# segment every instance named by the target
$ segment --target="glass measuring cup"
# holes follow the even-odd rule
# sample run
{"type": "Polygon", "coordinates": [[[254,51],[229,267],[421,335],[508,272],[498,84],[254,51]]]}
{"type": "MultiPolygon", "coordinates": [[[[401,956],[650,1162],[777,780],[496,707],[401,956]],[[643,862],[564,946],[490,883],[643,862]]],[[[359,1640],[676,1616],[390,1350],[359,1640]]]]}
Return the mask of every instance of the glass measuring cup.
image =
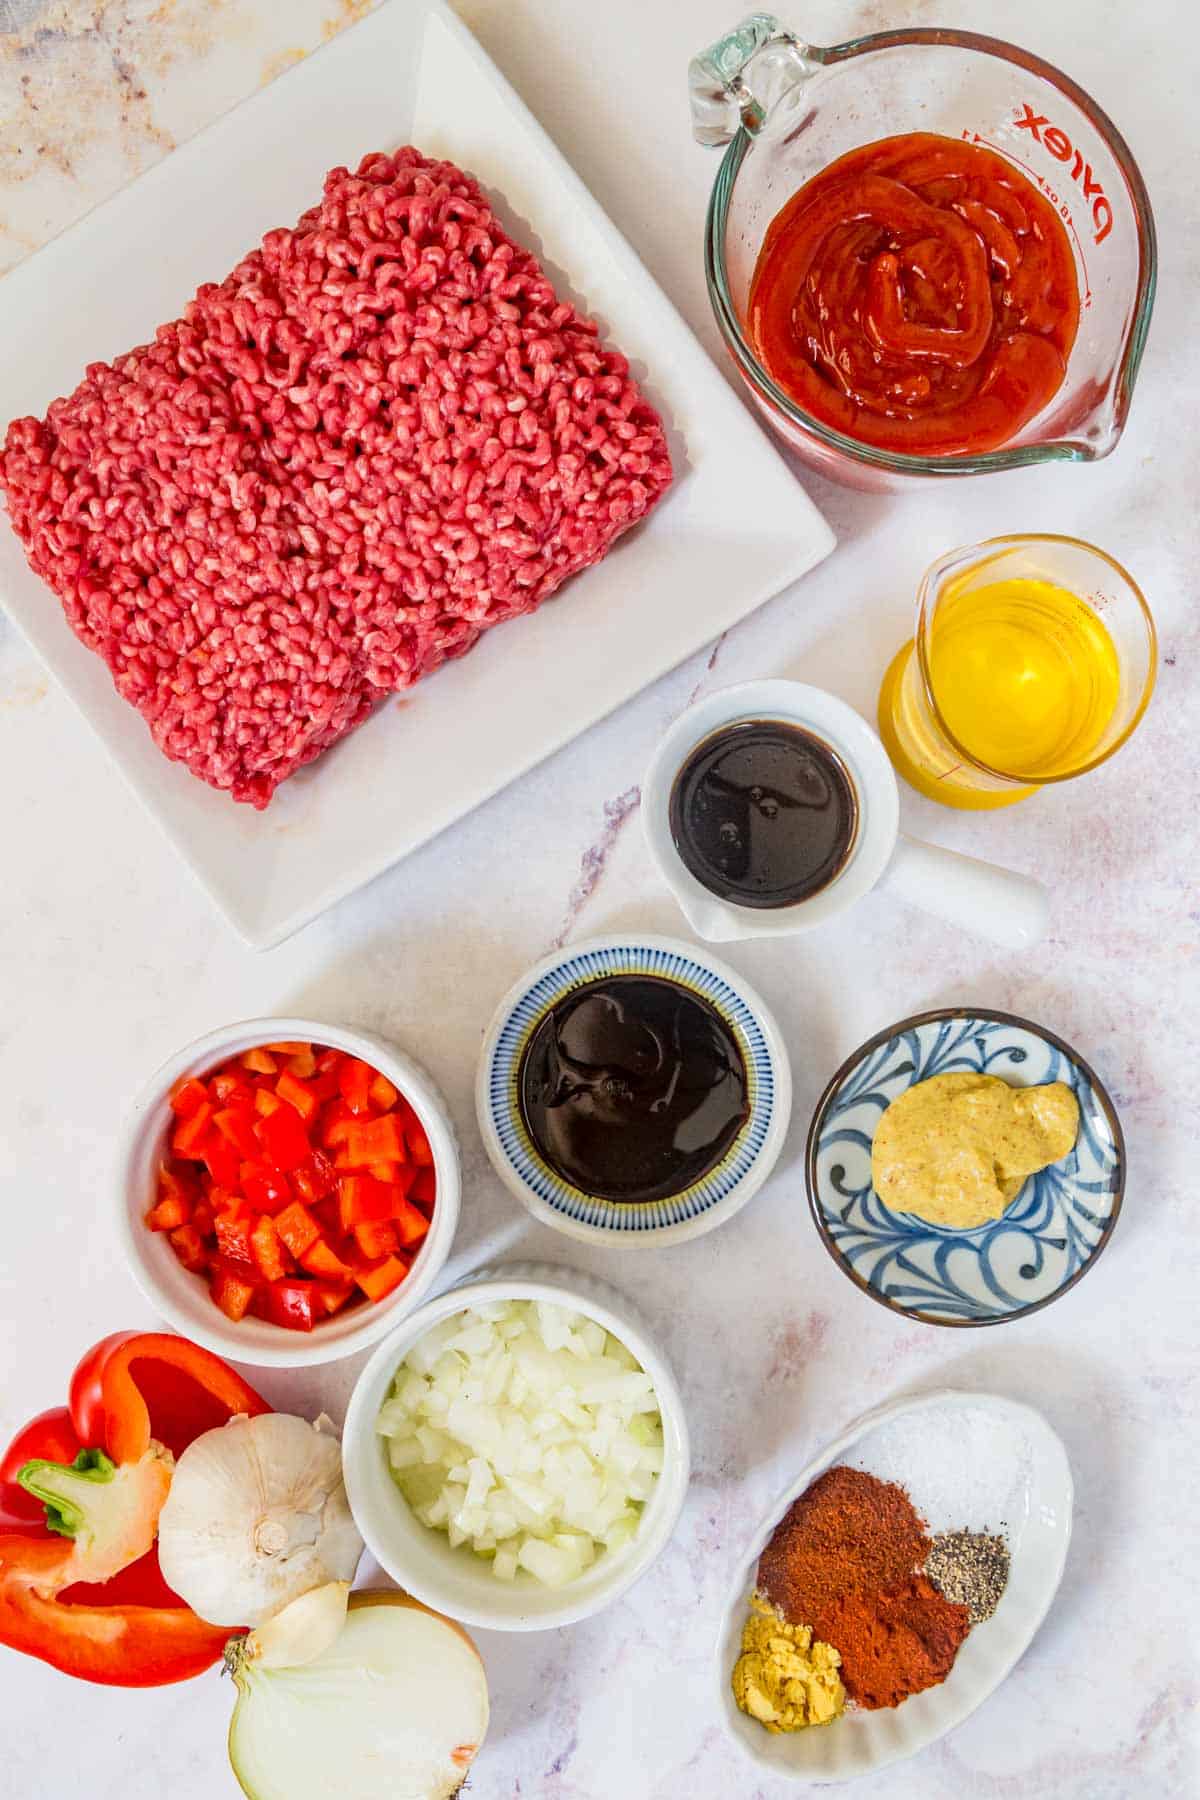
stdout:
{"type": "Polygon", "coordinates": [[[694,136],[703,144],[728,146],[714,184],[706,224],[705,257],[710,300],[723,338],[759,409],[804,460],[829,477],[864,487],[895,488],[907,478],[973,474],[1052,460],[1086,462],[1108,455],[1122,434],[1148,330],[1156,278],[1155,228],[1149,198],[1129,148],[1107,115],[1065,74],[1015,46],[988,37],[933,28],[878,33],[829,48],[806,44],[767,13],[755,13],[691,63],[689,79],[694,136]],[[927,131],[989,147],[1019,166],[1059,212],[1074,250],[1080,297],[1080,325],[1062,384],[1047,407],[1000,449],[964,455],[918,455],[864,445],[802,412],[759,362],[746,331],[746,300],[767,226],[794,192],[843,154],[881,137],[927,131]]]}
{"type": "Polygon", "coordinates": [[[958,809],[992,809],[1024,799],[1051,783],[1072,779],[1101,765],[1129,739],[1148,707],[1156,677],[1157,637],[1148,605],[1132,577],[1105,552],[1069,537],[1033,534],[993,539],[948,553],[929,568],[918,592],[915,635],[894,657],[880,689],[878,716],[879,731],[896,771],[924,795],[958,809]],[[970,748],[963,739],[963,699],[947,692],[945,651],[939,654],[955,606],[1030,583],[1070,596],[1070,612],[1044,619],[1045,641],[1031,640],[1025,619],[1009,622],[981,647],[980,654],[997,660],[1002,681],[1031,682],[1039,671],[1022,660],[1044,652],[1051,660],[1039,673],[1052,684],[1051,701],[1082,697],[1085,709],[1089,680],[1089,638],[1099,622],[1104,663],[1098,675],[1111,709],[1106,720],[1071,744],[1069,715],[1059,719],[1054,705],[1039,707],[1047,736],[1040,757],[1034,740],[1004,768],[980,759],[978,740],[970,748]],[[1064,734],[1053,743],[1060,722],[1064,734]]]}

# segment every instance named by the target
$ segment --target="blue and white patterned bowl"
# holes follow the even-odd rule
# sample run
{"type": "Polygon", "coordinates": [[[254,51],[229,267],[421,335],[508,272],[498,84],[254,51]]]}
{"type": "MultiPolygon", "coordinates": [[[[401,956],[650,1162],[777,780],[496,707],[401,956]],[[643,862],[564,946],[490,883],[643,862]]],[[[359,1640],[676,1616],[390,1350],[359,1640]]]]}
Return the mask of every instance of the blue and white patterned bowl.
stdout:
{"type": "Polygon", "coordinates": [[[977,1009],[936,1011],[916,1016],[874,1036],[841,1066],[818,1103],[807,1141],[806,1178],[811,1209],[826,1248],[844,1271],[871,1299],[924,1322],[949,1326],[982,1326],[1018,1318],[1049,1304],[1081,1279],[1109,1240],[1120,1210],[1126,1175],[1122,1129],[1110,1098],[1087,1063],[1056,1035],[1014,1015],[977,1009]],[[893,1099],[918,1082],[953,1070],[995,1074],[1017,1086],[1061,1081],[1072,1088],[1080,1107],[1079,1137],[1069,1157],[1030,1177],[1001,1218],[971,1230],[951,1230],[885,1207],[871,1181],[871,1144],[879,1118],[893,1099]]]}
{"type": "Polygon", "coordinates": [[[488,1156],[505,1185],[536,1217],[575,1238],[609,1244],[657,1246],[698,1236],[731,1218],[761,1188],[778,1156],[791,1114],[791,1069],[779,1029],[761,998],[727,965],[686,943],[665,937],[635,935],[585,942],[551,954],[519,980],[501,1002],[485,1039],[476,1085],[477,1118],[488,1156]],[[644,1203],[615,1202],[588,1195],[569,1184],[540,1158],[525,1129],[519,1106],[518,1075],[524,1049],[544,1014],[569,991],[589,981],[618,974],[653,976],[677,982],[710,1001],[736,1036],[746,1065],[750,1104],[749,1117],[720,1163],[697,1183],[670,1198],[644,1203]]]}

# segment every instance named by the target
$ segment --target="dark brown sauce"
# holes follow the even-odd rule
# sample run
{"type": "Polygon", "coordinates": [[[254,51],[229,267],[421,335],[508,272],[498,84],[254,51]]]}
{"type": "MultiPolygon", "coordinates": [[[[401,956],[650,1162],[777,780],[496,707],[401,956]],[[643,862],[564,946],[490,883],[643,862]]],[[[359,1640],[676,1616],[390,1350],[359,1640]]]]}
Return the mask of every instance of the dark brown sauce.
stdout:
{"type": "Polygon", "coordinates": [[[569,992],[539,1021],[523,1054],[517,1075],[522,1121],[539,1155],[561,1177],[589,1196],[630,1203],[662,1199],[684,1191],[719,1163],[748,1117],[747,1075],[736,1037],[714,1006],[679,983],[656,977],[617,975],[588,982],[569,992]]]}
{"type": "Polygon", "coordinates": [[[828,885],[844,866],[855,839],[858,804],[852,782],[840,758],[825,742],[799,727],[779,720],[750,720],[723,727],[697,746],[675,779],[670,798],[670,824],[675,846],[686,867],[701,884],[718,896],[752,908],[780,908],[804,900],[828,885]]]}

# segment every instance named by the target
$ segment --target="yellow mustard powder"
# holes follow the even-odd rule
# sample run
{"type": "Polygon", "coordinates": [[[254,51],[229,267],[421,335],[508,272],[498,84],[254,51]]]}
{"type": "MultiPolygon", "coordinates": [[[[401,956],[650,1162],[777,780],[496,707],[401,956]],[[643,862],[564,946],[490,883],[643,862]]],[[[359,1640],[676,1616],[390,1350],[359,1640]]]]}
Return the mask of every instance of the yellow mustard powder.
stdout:
{"type": "Polygon", "coordinates": [[[1016,1088],[998,1077],[955,1071],[918,1082],[892,1101],[881,1117],[872,1145],[872,1178],[876,1192],[891,1210],[913,1213],[936,1225],[966,1230],[1001,1216],[1029,1175],[1065,1157],[1075,1145],[1079,1123],[1079,1106],[1071,1089],[1062,1083],[1016,1088]]]}
{"type": "Polygon", "coordinates": [[[786,1623],[756,1594],[742,1636],[741,1653],[733,1671],[732,1688],[738,1708],[775,1734],[831,1722],[843,1713],[847,1696],[838,1672],[841,1660],[838,1651],[823,1641],[814,1642],[811,1627],[786,1623]]]}

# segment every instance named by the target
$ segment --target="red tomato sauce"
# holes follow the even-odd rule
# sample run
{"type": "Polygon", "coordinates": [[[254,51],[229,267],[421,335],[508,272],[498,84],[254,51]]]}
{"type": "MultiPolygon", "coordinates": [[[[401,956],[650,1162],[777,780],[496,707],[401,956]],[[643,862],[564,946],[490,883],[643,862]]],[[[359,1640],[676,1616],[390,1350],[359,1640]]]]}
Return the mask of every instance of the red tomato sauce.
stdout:
{"type": "Polygon", "coordinates": [[[804,412],[858,441],[895,452],[942,455],[977,453],[1003,445],[1047,405],[1062,383],[1079,320],[1079,291],[1072,249],[1063,224],[1049,202],[1020,170],[989,149],[933,134],[910,134],[869,143],[837,160],[792,196],[768,227],[749,291],[749,332],[757,356],[772,378],[804,412]]]}

